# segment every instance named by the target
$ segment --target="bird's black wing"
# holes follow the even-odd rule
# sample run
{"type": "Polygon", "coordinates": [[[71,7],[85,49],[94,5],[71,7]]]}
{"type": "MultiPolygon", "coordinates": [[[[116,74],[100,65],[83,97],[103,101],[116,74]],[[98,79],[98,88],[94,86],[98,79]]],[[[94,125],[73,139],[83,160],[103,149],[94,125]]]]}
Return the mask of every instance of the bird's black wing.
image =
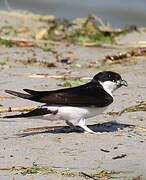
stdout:
{"type": "Polygon", "coordinates": [[[34,101],[50,104],[50,105],[54,104],[59,105],[78,106],[90,106],[103,107],[108,105],[112,103],[113,101],[113,97],[105,91],[101,85],[96,83],[92,81],[83,85],[71,88],[59,89],[60,90],[50,91],[36,91],[28,89],[23,89],[29,94],[25,94],[13,91],[7,90],[6,91],[6,92],[16,96],[20,97],[34,101]]]}

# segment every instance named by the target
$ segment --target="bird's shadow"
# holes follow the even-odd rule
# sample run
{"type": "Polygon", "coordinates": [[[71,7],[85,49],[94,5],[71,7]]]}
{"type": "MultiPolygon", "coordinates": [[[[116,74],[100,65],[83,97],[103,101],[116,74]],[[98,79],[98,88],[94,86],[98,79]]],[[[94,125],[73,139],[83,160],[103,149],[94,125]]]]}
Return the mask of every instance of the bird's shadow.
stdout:
{"type": "MultiPolygon", "coordinates": [[[[32,128],[24,129],[22,133],[18,133],[17,136],[22,137],[23,137],[39,134],[51,133],[53,134],[68,133],[72,133],[74,132],[79,133],[83,133],[84,131],[83,129],[77,126],[75,128],[71,128],[68,126],[54,126],[52,127],[44,127],[32,128]]],[[[135,126],[134,125],[124,124],[119,123],[115,122],[105,122],[107,123],[98,124],[88,125],[89,128],[95,132],[99,133],[110,132],[115,132],[119,130],[120,128],[121,130],[128,127],[130,128],[135,126]]]]}

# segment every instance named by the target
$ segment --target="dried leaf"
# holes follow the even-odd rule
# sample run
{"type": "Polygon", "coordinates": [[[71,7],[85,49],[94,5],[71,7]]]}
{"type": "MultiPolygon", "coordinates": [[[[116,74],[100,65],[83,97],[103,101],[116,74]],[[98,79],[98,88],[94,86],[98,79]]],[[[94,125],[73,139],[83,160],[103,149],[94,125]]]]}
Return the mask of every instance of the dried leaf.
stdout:
{"type": "Polygon", "coordinates": [[[35,46],[34,43],[30,42],[30,41],[16,40],[15,41],[13,40],[12,42],[15,46],[20,47],[34,47],[35,46]]]}

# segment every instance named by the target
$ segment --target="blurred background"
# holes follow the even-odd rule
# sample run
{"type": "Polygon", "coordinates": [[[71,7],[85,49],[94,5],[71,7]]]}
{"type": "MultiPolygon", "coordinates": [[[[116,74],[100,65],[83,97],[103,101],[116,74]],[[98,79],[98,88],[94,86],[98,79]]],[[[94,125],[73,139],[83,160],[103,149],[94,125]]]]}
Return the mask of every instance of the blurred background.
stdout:
{"type": "Polygon", "coordinates": [[[124,0],[91,0],[40,0],[24,0],[26,1],[18,0],[0,0],[0,10],[23,10],[30,11],[34,13],[43,14],[51,14],[63,19],[74,19],[80,17],[85,17],[89,15],[90,14],[96,15],[102,19],[104,23],[108,23],[114,27],[123,27],[132,25],[141,26],[146,26],[146,0],[128,0],[130,1],[124,0]]]}

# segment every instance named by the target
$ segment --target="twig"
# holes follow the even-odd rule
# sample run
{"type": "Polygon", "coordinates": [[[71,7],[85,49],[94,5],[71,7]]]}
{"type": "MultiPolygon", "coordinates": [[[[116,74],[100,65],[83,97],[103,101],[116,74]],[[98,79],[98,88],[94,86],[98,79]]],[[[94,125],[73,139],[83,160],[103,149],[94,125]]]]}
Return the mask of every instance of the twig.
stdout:
{"type": "Polygon", "coordinates": [[[104,149],[101,148],[100,150],[107,153],[111,151],[104,149]]]}
{"type": "Polygon", "coordinates": [[[39,132],[43,132],[51,130],[58,129],[66,127],[69,127],[67,126],[54,126],[48,127],[50,126],[46,126],[44,127],[40,127],[32,128],[28,128],[21,131],[26,132],[35,132],[35,131],[39,132]]]}
{"type": "Polygon", "coordinates": [[[21,107],[23,108],[18,107],[14,108],[10,107],[6,108],[0,108],[0,113],[11,112],[23,112],[30,111],[36,108],[36,106],[32,106],[28,107],[21,107]]]}
{"type": "Polygon", "coordinates": [[[97,179],[90,175],[86,173],[82,172],[80,173],[86,177],[93,179],[93,180],[97,180],[97,179]]]}
{"type": "Polygon", "coordinates": [[[91,80],[91,77],[79,77],[75,76],[61,75],[55,75],[41,74],[29,73],[23,74],[25,73],[21,74],[20,73],[18,74],[14,74],[17,75],[26,77],[35,78],[41,78],[56,79],[71,80],[91,80]]]}
{"type": "Polygon", "coordinates": [[[116,156],[112,158],[114,160],[123,158],[127,156],[126,154],[122,154],[117,156],[116,156]]]}
{"type": "Polygon", "coordinates": [[[15,99],[15,97],[9,96],[0,96],[0,100],[11,99],[15,99]]]}

